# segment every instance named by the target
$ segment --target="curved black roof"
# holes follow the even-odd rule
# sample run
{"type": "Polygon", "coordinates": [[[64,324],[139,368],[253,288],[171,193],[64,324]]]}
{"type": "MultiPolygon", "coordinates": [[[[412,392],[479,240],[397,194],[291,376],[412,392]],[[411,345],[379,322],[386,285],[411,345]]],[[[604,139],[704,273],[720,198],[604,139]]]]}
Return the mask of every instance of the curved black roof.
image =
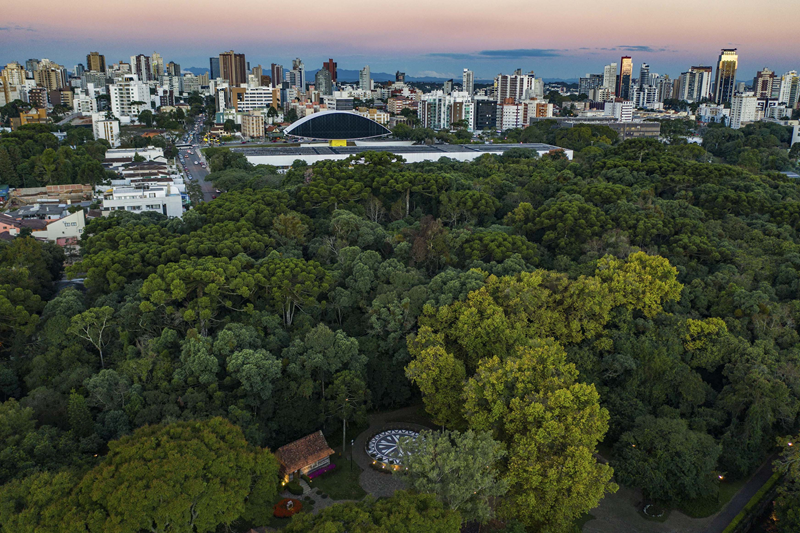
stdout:
{"type": "Polygon", "coordinates": [[[309,115],[295,122],[285,130],[285,134],[312,139],[325,140],[334,140],[338,139],[345,140],[361,139],[388,135],[392,132],[382,125],[370,119],[354,113],[345,111],[326,111],[309,115]]]}

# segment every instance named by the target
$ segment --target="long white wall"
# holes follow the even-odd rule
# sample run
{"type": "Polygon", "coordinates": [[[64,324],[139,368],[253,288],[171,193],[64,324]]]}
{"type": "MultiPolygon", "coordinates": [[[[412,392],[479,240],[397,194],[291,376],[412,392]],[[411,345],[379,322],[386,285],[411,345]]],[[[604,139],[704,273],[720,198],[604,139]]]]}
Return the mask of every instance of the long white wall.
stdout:
{"type": "MultiPolygon", "coordinates": [[[[291,166],[295,160],[301,160],[310,165],[319,161],[330,160],[343,160],[349,157],[349,155],[332,154],[322,155],[318,154],[310,155],[262,155],[250,156],[245,154],[249,162],[255,165],[261,164],[282,167],[287,166],[291,166]]],[[[438,153],[397,153],[405,159],[407,163],[413,163],[427,161],[438,161],[441,157],[445,157],[464,162],[474,160],[486,153],[497,155],[501,155],[503,151],[491,151],[489,152],[460,152],[438,153]]],[[[563,149],[568,159],[572,161],[573,155],[573,150],[563,149]]],[[[539,151],[540,157],[548,152],[546,151],[539,151]]]]}

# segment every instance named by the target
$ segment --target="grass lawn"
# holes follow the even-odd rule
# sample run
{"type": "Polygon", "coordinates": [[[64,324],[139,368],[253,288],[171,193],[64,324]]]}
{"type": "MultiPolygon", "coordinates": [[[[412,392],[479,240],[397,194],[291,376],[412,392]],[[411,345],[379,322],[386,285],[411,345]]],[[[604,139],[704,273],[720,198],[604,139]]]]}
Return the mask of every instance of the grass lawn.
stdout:
{"type": "Polygon", "coordinates": [[[693,518],[704,518],[712,515],[718,512],[746,483],[749,479],[745,478],[731,482],[724,482],[720,483],[718,497],[712,497],[700,498],[682,503],[677,506],[678,510],[693,518]]]}
{"type": "Polygon", "coordinates": [[[337,465],[337,469],[333,472],[319,477],[312,480],[310,485],[313,491],[319,489],[333,500],[360,500],[365,497],[367,493],[361,487],[359,483],[359,477],[362,470],[356,463],[344,458],[334,456],[333,460],[337,465]]]}

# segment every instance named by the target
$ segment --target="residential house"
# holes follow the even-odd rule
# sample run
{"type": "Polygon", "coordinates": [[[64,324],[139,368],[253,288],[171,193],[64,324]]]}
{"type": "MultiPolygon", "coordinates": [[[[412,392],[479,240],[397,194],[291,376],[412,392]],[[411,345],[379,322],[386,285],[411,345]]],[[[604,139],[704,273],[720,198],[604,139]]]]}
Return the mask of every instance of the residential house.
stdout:
{"type": "Polygon", "coordinates": [[[334,452],[328,445],[322,431],[318,431],[284,446],[278,449],[275,454],[280,464],[279,476],[286,482],[290,481],[301,475],[307,475],[330,464],[330,457],[334,452]]]}

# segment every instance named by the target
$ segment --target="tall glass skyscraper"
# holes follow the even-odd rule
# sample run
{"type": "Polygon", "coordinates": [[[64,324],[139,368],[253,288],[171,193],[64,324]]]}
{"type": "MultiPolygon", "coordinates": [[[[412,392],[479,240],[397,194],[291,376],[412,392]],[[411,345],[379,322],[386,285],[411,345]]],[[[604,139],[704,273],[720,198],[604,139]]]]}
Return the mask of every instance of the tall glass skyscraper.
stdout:
{"type": "Polygon", "coordinates": [[[623,56],[621,59],[617,85],[616,96],[624,100],[630,100],[632,72],[633,68],[632,58],[628,56],[623,56]]]}
{"type": "Polygon", "coordinates": [[[735,92],[736,78],[736,73],[738,65],[738,60],[737,49],[722,49],[718,61],[714,89],[714,99],[717,104],[730,103],[735,92]]]}

